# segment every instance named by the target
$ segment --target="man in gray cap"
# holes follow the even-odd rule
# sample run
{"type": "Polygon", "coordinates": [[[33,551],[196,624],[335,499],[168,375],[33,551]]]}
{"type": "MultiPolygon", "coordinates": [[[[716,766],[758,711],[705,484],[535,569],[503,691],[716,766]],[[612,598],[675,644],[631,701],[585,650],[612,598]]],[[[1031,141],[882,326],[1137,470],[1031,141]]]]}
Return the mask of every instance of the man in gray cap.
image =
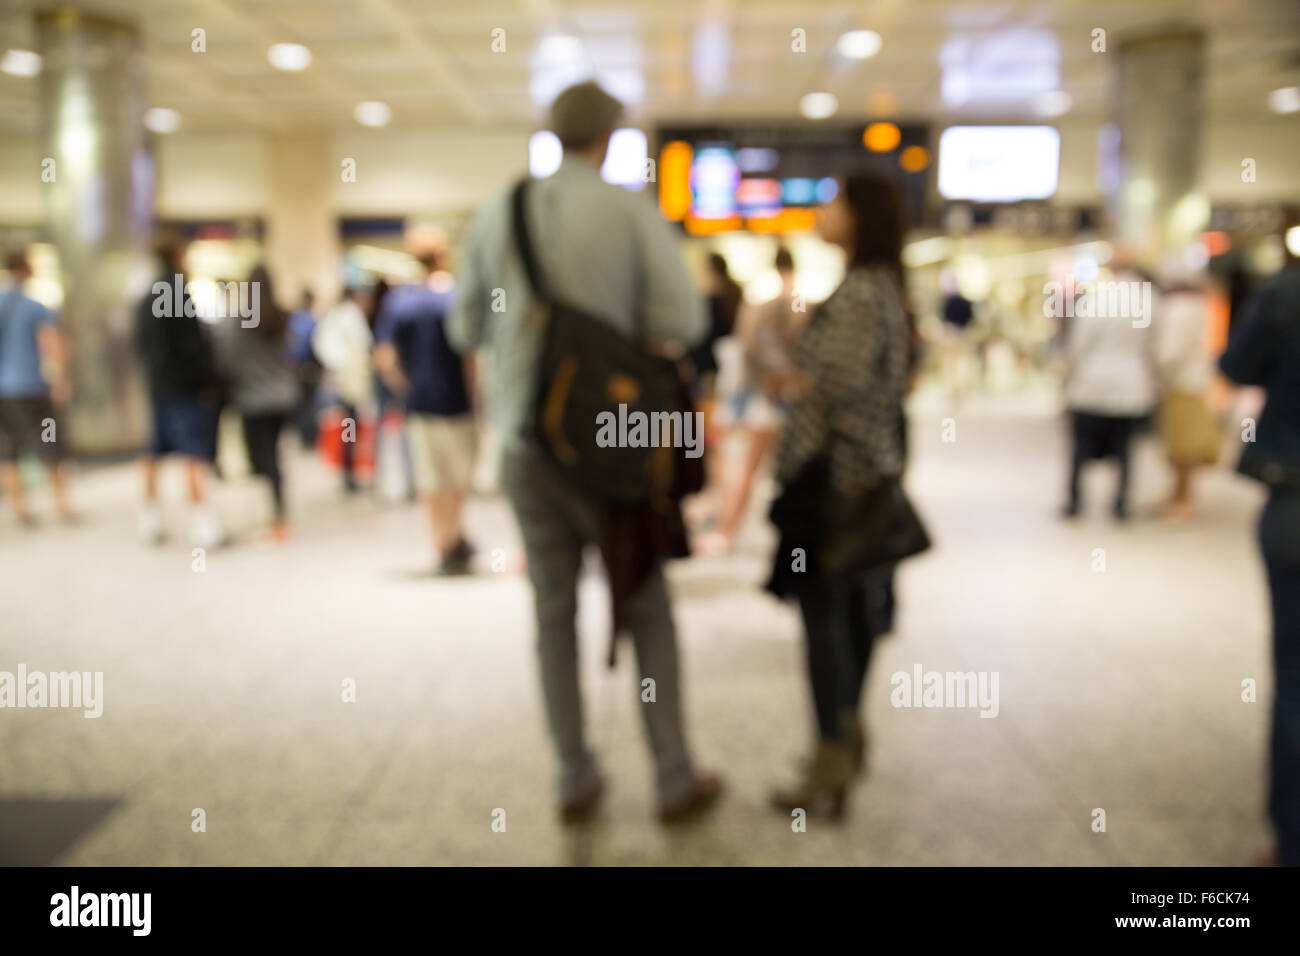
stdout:
{"type": "MultiPolygon", "coordinates": [[[[541,327],[530,318],[532,295],[513,237],[510,191],[487,207],[471,227],[460,261],[459,292],[446,329],[451,345],[461,351],[484,347],[490,352],[490,411],[502,441],[502,482],[520,524],[535,601],[540,672],[550,730],[560,761],[560,816],[565,823],[584,822],[596,812],[605,784],[584,735],[575,624],[576,590],[584,546],[600,541],[602,505],[576,491],[550,470],[529,434],[536,391],[541,327]]],[[[600,172],[623,105],[592,81],[562,91],[551,106],[551,124],[563,147],[563,159],[555,174],[529,184],[524,209],[535,255],[551,296],[633,337],[638,316],[645,341],[687,347],[702,338],[708,325],[704,305],[684,266],[674,234],[650,199],[603,181],[600,172]]],[[[683,731],[676,636],[663,569],[656,566],[626,606],[627,624],[637,650],[637,693],[645,676],[655,680],[655,700],[640,705],[656,763],[660,819],[668,824],[695,818],[715,803],[722,790],[718,777],[695,771],[683,731]]]]}

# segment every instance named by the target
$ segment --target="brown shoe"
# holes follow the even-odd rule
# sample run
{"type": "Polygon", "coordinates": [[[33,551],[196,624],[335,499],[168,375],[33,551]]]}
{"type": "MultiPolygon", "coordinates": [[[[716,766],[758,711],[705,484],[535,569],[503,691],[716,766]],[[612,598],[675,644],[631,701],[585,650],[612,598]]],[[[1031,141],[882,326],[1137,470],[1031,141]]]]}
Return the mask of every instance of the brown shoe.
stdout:
{"type": "Polygon", "coordinates": [[[563,825],[577,825],[587,823],[595,816],[605,789],[604,779],[596,773],[585,791],[560,804],[560,818],[563,825]]]}
{"type": "Polygon", "coordinates": [[[818,743],[811,760],[807,761],[803,778],[792,788],[773,792],[771,799],[772,806],[785,814],[797,809],[803,809],[810,815],[823,813],[833,820],[841,820],[845,816],[848,792],[854,780],[855,772],[850,752],[843,745],[824,739],[818,743]]]}
{"type": "Polygon", "coordinates": [[[660,807],[658,817],[661,824],[672,825],[692,822],[707,813],[718,801],[724,790],[724,784],[717,774],[704,774],[698,777],[690,791],[682,797],[660,807]]]}

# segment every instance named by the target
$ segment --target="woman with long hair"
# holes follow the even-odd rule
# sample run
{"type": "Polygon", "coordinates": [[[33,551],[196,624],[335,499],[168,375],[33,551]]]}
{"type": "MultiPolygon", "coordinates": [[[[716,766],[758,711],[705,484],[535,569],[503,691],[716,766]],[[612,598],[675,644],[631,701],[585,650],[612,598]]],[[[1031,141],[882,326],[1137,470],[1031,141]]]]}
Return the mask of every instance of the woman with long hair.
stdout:
{"type": "Polygon", "coordinates": [[[900,193],[890,181],[873,175],[849,176],[822,210],[821,238],[843,249],[848,264],[842,282],[810,318],[795,348],[793,369],[770,387],[794,399],[777,456],[776,476],[783,489],[771,513],[782,535],[768,589],[798,601],[804,626],[807,667],[816,719],[817,742],[801,781],[774,794],[772,804],[786,813],[797,807],[838,817],[844,812],[848,790],[865,761],[866,739],[859,718],[861,695],[874,639],[890,629],[889,572],[865,566],[863,548],[870,545],[861,518],[902,473],[905,456],[902,403],[907,385],[910,345],[901,260],[904,220],[900,193]]]}
{"type": "Polygon", "coordinates": [[[270,276],[264,265],[258,265],[248,279],[257,305],[255,319],[247,324],[238,317],[226,318],[220,331],[220,354],[231,393],[232,403],[241,415],[248,457],[253,473],[267,479],[271,487],[274,512],[272,532],[277,541],[287,538],[288,528],[279,445],[280,434],[293,415],[300,395],[298,379],[288,353],[287,335],[290,315],[278,303],[270,276]]]}

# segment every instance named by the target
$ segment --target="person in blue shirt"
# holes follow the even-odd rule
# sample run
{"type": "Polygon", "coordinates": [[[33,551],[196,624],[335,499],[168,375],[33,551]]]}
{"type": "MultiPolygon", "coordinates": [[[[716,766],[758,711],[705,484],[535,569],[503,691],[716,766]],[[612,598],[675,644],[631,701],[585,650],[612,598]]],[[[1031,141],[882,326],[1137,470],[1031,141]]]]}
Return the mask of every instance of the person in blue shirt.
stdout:
{"type": "Polygon", "coordinates": [[[1286,866],[1300,866],[1300,265],[1292,264],[1247,301],[1240,324],[1234,329],[1219,366],[1226,376],[1241,385],[1262,386],[1268,395],[1255,432],[1243,431],[1245,443],[1238,470],[1266,484],[1270,492],[1257,529],[1271,595],[1275,689],[1271,733],[1269,811],[1277,831],[1276,862],[1286,866]]]}
{"type": "Polygon", "coordinates": [[[374,365],[388,386],[405,399],[407,437],[415,486],[429,506],[435,544],[439,557],[436,575],[469,574],[473,550],[464,535],[462,519],[463,503],[471,485],[475,456],[475,428],[470,403],[471,359],[463,359],[449,346],[443,326],[452,304],[453,280],[442,267],[441,253],[432,251],[420,256],[426,275],[426,282],[394,288],[387,294],[376,321],[374,365]]]}
{"type": "Polygon", "coordinates": [[[27,527],[33,524],[18,466],[18,457],[25,452],[33,454],[47,466],[57,510],[66,521],[76,518],[69,501],[55,406],[67,404],[70,394],[65,361],[66,345],[54,314],[23,292],[32,272],[26,256],[17,252],[7,257],[6,266],[12,285],[0,293],[0,482],[20,523],[27,527]]]}

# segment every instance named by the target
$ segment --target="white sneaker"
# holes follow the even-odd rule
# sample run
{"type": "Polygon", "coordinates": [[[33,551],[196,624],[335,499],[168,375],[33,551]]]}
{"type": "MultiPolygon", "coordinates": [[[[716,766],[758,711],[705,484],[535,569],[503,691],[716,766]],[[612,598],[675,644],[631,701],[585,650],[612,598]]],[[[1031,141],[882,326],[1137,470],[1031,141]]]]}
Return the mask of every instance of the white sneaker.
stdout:
{"type": "Polygon", "coordinates": [[[140,514],[138,524],[140,536],[145,543],[152,545],[159,545],[166,539],[161,510],[155,505],[147,505],[140,514]]]}

